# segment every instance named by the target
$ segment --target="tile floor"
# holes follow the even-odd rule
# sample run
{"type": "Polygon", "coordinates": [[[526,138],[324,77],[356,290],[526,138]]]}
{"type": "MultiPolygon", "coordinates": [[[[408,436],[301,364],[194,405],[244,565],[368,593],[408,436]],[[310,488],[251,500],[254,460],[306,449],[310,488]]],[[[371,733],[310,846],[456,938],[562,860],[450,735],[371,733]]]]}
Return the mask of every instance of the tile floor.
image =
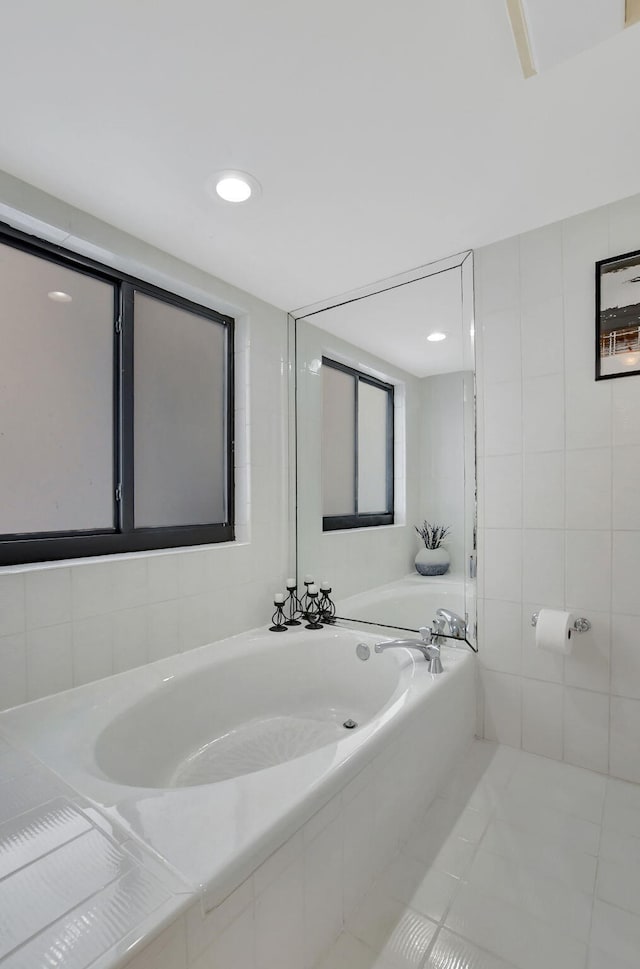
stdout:
{"type": "Polygon", "coordinates": [[[333,947],[316,969],[637,969],[640,965],[640,786],[492,743],[477,741],[402,848],[360,904],[333,947]]]}

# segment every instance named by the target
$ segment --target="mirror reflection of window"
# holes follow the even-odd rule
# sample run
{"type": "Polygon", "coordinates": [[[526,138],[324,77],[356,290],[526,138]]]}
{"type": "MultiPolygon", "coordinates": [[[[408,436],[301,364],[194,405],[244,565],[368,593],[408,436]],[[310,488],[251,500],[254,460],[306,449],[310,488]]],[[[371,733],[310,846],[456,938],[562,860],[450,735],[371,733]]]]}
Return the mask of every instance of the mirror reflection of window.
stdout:
{"type": "Polygon", "coordinates": [[[393,523],[393,386],[338,362],[323,357],[322,376],[322,496],[323,530],[363,527],[393,523]]]}
{"type": "Polygon", "coordinates": [[[359,385],[358,410],[358,508],[361,513],[374,513],[388,506],[387,483],[387,468],[389,391],[360,380],[359,385]]]}
{"type": "Polygon", "coordinates": [[[354,376],[325,362],[322,371],[322,475],[323,517],[355,514],[355,507],[355,408],[357,380],[354,376]]]}

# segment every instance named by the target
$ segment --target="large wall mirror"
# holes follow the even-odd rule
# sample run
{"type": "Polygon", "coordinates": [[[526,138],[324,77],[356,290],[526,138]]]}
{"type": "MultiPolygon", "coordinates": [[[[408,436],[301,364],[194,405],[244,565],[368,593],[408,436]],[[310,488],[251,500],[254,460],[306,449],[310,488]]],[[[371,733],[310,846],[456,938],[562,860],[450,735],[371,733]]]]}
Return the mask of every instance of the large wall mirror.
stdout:
{"type": "MultiPolygon", "coordinates": [[[[440,608],[464,618],[463,634],[446,626],[446,634],[476,646],[475,550],[476,512],[473,280],[472,254],[467,252],[292,314],[295,352],[296,521],[298,582],[301,589],[305,575],[330,582],[339,617],[405,631],[431,624],[440,608]],[[451,563],[445,574],[419,575],[414,559],[425,544],[415,530],[426,522],[449,528],[444,544],[451,563]]],[[[443,568],[442,556],[428,555],[422,571],[443,568]]]]}

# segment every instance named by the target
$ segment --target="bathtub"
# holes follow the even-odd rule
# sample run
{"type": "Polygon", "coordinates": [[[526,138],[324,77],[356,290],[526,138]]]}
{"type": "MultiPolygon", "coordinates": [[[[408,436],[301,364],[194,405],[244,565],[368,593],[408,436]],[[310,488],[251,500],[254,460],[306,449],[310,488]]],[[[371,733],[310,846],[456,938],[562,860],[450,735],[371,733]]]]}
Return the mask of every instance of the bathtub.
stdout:
{"type": "Polygon", "coordinates": [[[412,820],[434,797],[445,776],[472,740],[475,722],[475,664],[467,648],[442,647],[443,674],[433,677],[420,653],[400,648],[375,655],[372,646],[381,637],[348,629],[314,631],[262,632],[242,635],[1,713],[0,734],[32,752],[109,820],[152,849],[200,898],[203,911],[208,913],[248,879],[275,852],[326,811],[327,803],[341,804],[344,791],[370,790],[367,803],[375,819],[375,860],[363,857],[366,876],[362,884],[347,870],[352,887],[343,897],[355,898],[408,832],[412,820]],[[370,659],[362,661],[355,653],[359,642],[371,647],[370,659]]]}
{"type": "Polygon", "coordinates": [[[463,616],[468,612],[473,613],[472,603],[465,603],[465,582],[462,576],[446,574],[442,576],[423,576],[413,573],[392,582],[340,600],[337,604],[338,614],[348,619],[369,623],[383,623],[391,627],[416,629],[431,625],[437,608],[446,608],[463,616]]]}

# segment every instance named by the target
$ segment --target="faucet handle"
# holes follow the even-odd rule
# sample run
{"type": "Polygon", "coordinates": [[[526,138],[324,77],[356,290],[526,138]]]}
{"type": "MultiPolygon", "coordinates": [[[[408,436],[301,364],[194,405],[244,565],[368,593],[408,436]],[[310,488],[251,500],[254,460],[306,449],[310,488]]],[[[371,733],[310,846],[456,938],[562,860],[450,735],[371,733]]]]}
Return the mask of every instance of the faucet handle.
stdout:
{"type": "Polygon", "coordinates": [[[441,662],[440,645],[431,645],[428,650],[428,671],[433,674],[439,674],[443,672],[443,668],[441,662]]]}
{"type": "Polygon", "coordinates": [[[423,642],[427,645],[431,645],[433,638],[432,628],[428,626],[419,627],[419,633],[423,642]]]}

